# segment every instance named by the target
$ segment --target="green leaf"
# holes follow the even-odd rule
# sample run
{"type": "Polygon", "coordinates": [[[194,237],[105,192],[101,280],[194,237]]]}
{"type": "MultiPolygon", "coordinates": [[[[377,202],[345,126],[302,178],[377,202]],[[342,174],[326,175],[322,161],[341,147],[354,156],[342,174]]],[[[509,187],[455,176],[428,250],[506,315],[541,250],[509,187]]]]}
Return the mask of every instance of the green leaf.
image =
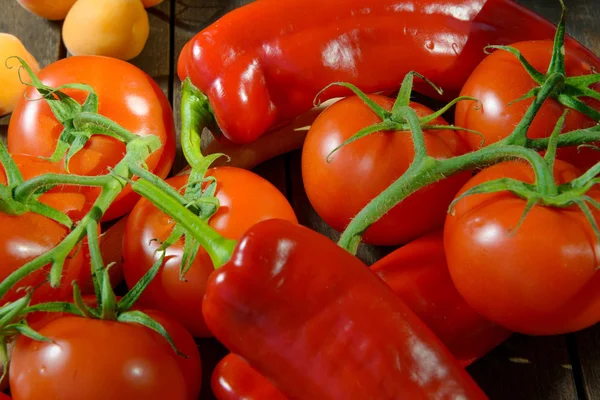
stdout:
{"type": "Polygon", "coordinates": [[[169,344],[175,352],[178,355],[185,358],[189,358],[188,356],[180,352],[177,348],[175,344],[169,334],[162,325],[151,318],[146,314],[140,311],[129,311],[119,315],[118,322],[133,323],[139,324],[156,332],[162,336],[169,344]]]}

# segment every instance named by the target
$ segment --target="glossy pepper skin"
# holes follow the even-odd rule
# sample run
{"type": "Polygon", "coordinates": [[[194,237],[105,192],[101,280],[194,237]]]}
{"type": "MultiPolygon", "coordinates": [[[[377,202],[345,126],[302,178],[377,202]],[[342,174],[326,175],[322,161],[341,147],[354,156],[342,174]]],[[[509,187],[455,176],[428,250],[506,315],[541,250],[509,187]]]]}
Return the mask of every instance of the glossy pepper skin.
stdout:
{"type": "MultiPolygon", "coordinates": [[[[510,0],[263,0],[254,2],[230,12],[192,38],[183,49],[178,59],[178,75],[182,81],[188,76],[192,83],[207,95],[217,123],[226,137],[234,143],[249,143],[268,131],[309,110],[318,92],[333,82],[349,82],[368,93],[397,88],[410,70],[419,72],[444,89],[448,97],[457,95],[472,71],[485,56],[484,47],[493,44],[509,44],[523,40],[550,39],[554,36],[554,25],[510,0]]],[[[346,89],[334,88],[321,95],[320,100],[348,94],[346,89]]],[[[418,82],[414,90],[434,94],[423,82],[418,82]]],[[[568,46],[584,47],[570,38],[568,46]]]]}
{"type": "Polygon", "coordinates": [[[211,382],[211,388],[214,395],[218,400],[287,400],[287,397],[284,395],[264,377],[255,370],[242,358],[232,353],[226,356],[218,363],[213,371],[211,382]]]}
{"type": "Polygon", "coordinates": [[[487,399],[485,395],[439,340],[398,297],[395,293],[364,264],[324,236],[300,225],[278,220],[268,220],[253,226],[236,245],[231,260],[210,276],[203,305],[205,321],[217,339],[231,351],[240,355],[290,399],[322,400],[487,399]]]}
{"type": "MultiPolygon", "coordinates": [[[[449,274],[444,251],[442,230],[422,237],[398,249],[371,266],[371,270],[377,274],[436,335],[445,344],[462,366],[467,366],[487,353],[510,336],[511,332],[485,319],[471,309],[457,291],[453,284],[449,274]]],[[[212,376],[212,384],[213,392],[218,400],[283,400],[287,398],[273,386],[271,382],[262,376],[240,357],[234,354],[229,354],[216,367],[212,376]]]]}
{"type": "Polygon", "coordinates": [[[510,336],[510,331],[484,318],[474,311],[459,294],[452,281],[447,264],[444,250],[442,230],[422,237],[396,250],[371,266],[371,270],[377,274],[436,335],[448,348],[461,364],[466,367],[486,354],[510,336]]]}

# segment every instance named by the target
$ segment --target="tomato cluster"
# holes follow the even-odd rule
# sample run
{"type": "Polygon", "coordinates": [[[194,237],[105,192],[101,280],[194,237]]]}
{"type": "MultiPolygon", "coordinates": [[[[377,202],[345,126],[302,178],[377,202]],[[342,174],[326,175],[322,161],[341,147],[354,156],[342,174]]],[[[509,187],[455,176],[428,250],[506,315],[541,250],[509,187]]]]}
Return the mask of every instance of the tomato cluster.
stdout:
{"type": "MultiPolygon", "coordinates": [[[[284,359],[294,352],[315,362],[315,371],[349,378],[357,371],[333,358],[348,350],[352,362],[360,361],[362,372],[378,373],[391,354],[409,363],[403,379],[414,382],[424,352],[450,364],[455,393],[480,393],[461,370],[514,332],[544,336],[576,331],[600,322],[599,231],[600,193],[590,169],[600,161],[599,153],[571,146],[555,150],[559,134],[598,125],[586,110],[600,110],[599,101],[546,97],[520,141],[509,141],[535,104],[538,84],[516,56],[503,47],[485,58],[472,72],[464,85],[454,113],[437,111],[409,99],[414,75],[408,74],[395,101],[386,95],[357,93],[335,102],[313,119],[302,147],[302,179],[309,201],[321,219],[344,237],[357,224],[366,228],[355,234],[368,244],[400,247],[368,269],[321,237],[319,242],[308,229],[294,231],[300,222],[285,195],[263,177],[241,167],[213,166],[195,147],[194,135],[182,135],[190,169],[173,176],[176,142],[173,112],[165,95],[152,78],[130,63],[105,56],[72,56],[43,68],[11,114],[7,149],[0,148],[0,227],[0,285],[10,281],[24,267],[69,241],[77,242],[63,260],[49,259],[3,293],[0,314],[0,346],[15,338],[9,370],[10,392],[14,399],[197,399],[203,383],[201,357],[193,338],[216,336],[233,351],[213,370],[212,391],[220,398],[286,398],[282,392],[295,386],[292,378],[278,379],[277,366],[286,374],[297,365],[284,359]],[[374,361],[363,355],[385,342],[381,331],[362,341],[373,315],[385,326],[405,333],[394,344],[420,337],[428,340],[411,345],[416,354],[387,353],[374,361]],[[130,177],[113,173],[132,152],[131,142],[154,137],[160,145],[130,167],[130,177]],[[316,342],[321,333],[314,326],[340,323],[342,342],[316,342]],[[511,156],[493,158],[494,153],[532,149],[535,139],[545,139],[546,148],[513,161],[511,156]],[[178,206],[162,203],[134,185],[148,181],[178,206]],[[335,265],[319,275],[311,261],[313,249],[335,265]],[[491,165],[467,162],[485,148],[491,165]],[[351,322],[343,320],[345,302],[356,305],[351,322]],[[113,185],[78,184],[104,177],[114,178],[113,185]],[[115,192],[109,206],[101,207],[108,186],[115,192]],[[28,192],[26,188],[42,178],[65,182],[58,184],[40,183],[28,192]],[[24,298],[30,313],[11,314],[24,298]],[[318,296],[331,301],[313,314],[318,296]],[[378,219],[357,222],[369,208],[378,219]],[[245,298],[267,287],[265,298],[245,298]],[[328,351],[305,354],[301,345],[328,351]],[[290,274],[285,263],[306,266],[290,274]],[[123,279],[122,296],[117,299],[113,290],[123,279]],[[58,285],[55,275],[57,261],[63,262],[58,285]],[[230,257],[222,261],[215,256],[216,247],[230,257]],[[87,226],[81,237],[72,239],[79,226],[87,226]],[[279,329],[280,336],[270,338],[262,333],[279,329]],[[199,239],[197,232],[211,232],[212,237],[199,239]],[[442,169],[454,159],[459,167],[442,169]],[[115,260],[100,272],[97,266],[115,260]],[[53,102],[71,105],[62,110],[53,102]],[[340,277],[341,264],[349,273],[340,277]]],[[[528,41],[513,45],[536,71],[551,71],[557,52],[552,41],[528,41]]],[[[563,87],[573,88],[566,77],[592,75],[600,62],[578,49],[566,52],[563,87]]],[[[321,381],[306,386],[304,393],[336,393],[345,382],[335,380],[329,392],[321,381]]],[[[363,385],[353,382],[358,393],[385,385],[376,378],[363,385]]],[[[443,391],[428,380],[407,390],[443,391]]],[[[202,113],[210,114],[209,100],[196,98],[202,113]]],[[[265,145],[264,157],[272,157],[274,147],[265,145]]]]}

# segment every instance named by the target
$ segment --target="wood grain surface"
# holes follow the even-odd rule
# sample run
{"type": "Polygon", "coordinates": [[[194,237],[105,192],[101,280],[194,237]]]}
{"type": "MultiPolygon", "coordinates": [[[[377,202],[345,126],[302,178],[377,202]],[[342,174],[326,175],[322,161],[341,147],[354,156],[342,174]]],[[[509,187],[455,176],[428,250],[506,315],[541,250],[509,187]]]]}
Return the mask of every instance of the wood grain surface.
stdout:
{"type": "MultiPolygon", "coordinates": [[[[593,327],[577,334],[549,337],[531,337],[516,335],[467,369],[492,400],[593,400],[600,399],[600,327],[593,327]]],[[[167,0],[149,11],[151,28],[149,40],[143,52],[131,62],[149,73],[159,84],[174,106],[175,120],[179,121],[179,102],[180,82],[176,75],[177,58],[184,44],[195,34],[227,12],[252,0],[167,0]]],[[[68,54],[61,41],[61,23],[46,21],[27,12],[14,0],[0,0],[0,32],[12,33],[21,39],[30,52],[36,57],[42,67],[68,54]]],[[[297,213],[301,223],[336,239],[338,234],[325,224],[313,210],[304,191],[300,174],[300,153],[296,151],[262,164],[254,170],[268,179],[287,196],[297,213]]],[[[600,0],[565,0],[569,10],[568,33],[600,55],[600,0]]],[[[204,375],[201,400],[213,399],[210,391],[210,373],[214,364],[227,353],[215,340],[205,339],[197,341],[202,353],[204,375]]],[[[517,0],[523,5],[552,21],[557,21],[560,15],[559,0],[517,0]]],[[[358,256],[370,265],[392,249],[361,245],[358,256]]],[[[4,139],[9,117],[0,118],[0,136],[4,139]]],[[[179,153],[176,163],[176,171],[185,165],[183,158],[179,153]]]]}

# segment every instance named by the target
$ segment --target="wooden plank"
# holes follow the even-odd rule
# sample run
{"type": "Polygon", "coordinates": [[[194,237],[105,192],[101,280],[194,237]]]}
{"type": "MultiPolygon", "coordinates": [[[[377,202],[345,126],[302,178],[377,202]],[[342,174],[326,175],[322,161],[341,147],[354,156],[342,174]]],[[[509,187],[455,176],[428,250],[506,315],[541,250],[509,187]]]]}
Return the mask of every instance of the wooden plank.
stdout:
{"type": "Polygon", "coordinates": [[[171,6],[170,1],[168,0],[155,7],[148,9],[150,28],[150,33],[143,51],[135,58],[129,61],[143,70],[151,76],[159,85],[163,90],[165,95],[169,96],[172,86],[172,64],[170,56],[171,36],[170,30],[171,6]]]}
{"type": "Polygon", "coordinates": [[[513,335],[510,339],[483,358],[467,369],[487,395],[492,399],[531,400],[577,400],[577,394],[571,366],[564,336],[542,337],[537,338],[519,335],[513,335]]]}
{"type": "MultiPolygon", "coordinates": [[[[37,60],[41,68],[51,63],[64,56],[64,48],[61,43],[61,22],[48,21],[29,12],[19,5],[17,1],[9,0],[4,0],[0,7],[0,11],[2,15],[0,19],[0,32],[5,33],[9,33],[18,37],[27,49],[37,60]]],[[[0,125],[7,125],[11,115],[0,118],[0,125]]],[[[4,67],[4,60],[0,60],[2,67],[4,67]]]]}
{"type": "Polygon", "coordinates": [[[576,350],[581,363],[581,371],[586,394],[588,399],[600,399],[600,324],[582,331],[575,334],[576,346],[576,350]]]}

